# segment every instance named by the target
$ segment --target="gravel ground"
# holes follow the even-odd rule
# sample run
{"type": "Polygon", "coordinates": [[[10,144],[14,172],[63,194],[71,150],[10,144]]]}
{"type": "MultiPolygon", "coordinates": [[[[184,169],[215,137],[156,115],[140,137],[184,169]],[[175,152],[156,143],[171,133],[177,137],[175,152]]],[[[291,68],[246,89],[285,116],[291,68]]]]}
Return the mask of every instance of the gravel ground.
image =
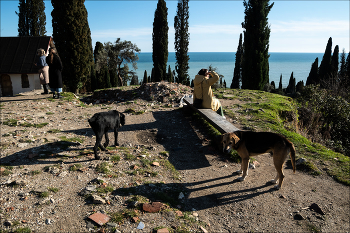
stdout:
{"type": "MultiPolygon", "coordinates": [[[[249,175],[244,182],[237,182],[238,176],[234,173],[240,165],[229,161],[217,148],[213,147],[203,128],[195,121],[190,112],[174,101],[162,98],[162,102],[142,99],[117,101],[96,100],[90,105],[91,99],[84,105],[78,99],[51,100],[49,95],[41,95],[37,90],[14,97],[1,97],[1,120],[6,123],[10,119],[16,120],[13,127],[10,123],[1,125],[1,147],[0,212],[2,233],[29,228],[33,232],[158,232],[235,232],[349,232],[349,187],[338,183],[326,175],[314,177],[299,171],[293,174],[290,163],[286,163],[284,187],[277,191],[267,182],[276,176],[271,157],[263,154],[256,157],[256,168],[249,171],[249,175]],[[126,124],[120,129],[118,140],[120,147],[110,147],[107,152],[101,152],[102,160],[95,160],[92,153],[95,137],[87,121],[94,113],[105,111],[116,109],[126,114],[126,124]],[[88,218],[96,212],[111,218],[102,226],[88,218]],[[161,203],[155,214],[147,208],[147,204],[161,203]],[[41,128],[35,128],[41,123],[49,123],[41,128]],[[118,212],[122,217],[118,221],[118,212]]],[[[113,132],[109,132],[110,141],[114,142],[113,132]]],[[[230,105],[230,101],[222,100],[224,106],[230,105]]]]}

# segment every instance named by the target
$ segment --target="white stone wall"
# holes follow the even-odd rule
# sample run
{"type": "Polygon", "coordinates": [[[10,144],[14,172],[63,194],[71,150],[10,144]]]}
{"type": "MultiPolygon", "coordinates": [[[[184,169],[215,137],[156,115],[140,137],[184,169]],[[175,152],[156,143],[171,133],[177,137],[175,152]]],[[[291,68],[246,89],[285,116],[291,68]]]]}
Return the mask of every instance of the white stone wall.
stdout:
{"type": "MultiPolygon", "coordinates": [[[[39,78],[39,74],[28,74],[29,86],[29,88],[22,88],[21,78],[21,74],[9,74],[12,83],[13,93],[14,96],[20,93],[40,89],[42,88],[40,82],[39,78]]],[[[0,96],[2,96],[1,90],[1,86],[0,89],[0,96]]]]}

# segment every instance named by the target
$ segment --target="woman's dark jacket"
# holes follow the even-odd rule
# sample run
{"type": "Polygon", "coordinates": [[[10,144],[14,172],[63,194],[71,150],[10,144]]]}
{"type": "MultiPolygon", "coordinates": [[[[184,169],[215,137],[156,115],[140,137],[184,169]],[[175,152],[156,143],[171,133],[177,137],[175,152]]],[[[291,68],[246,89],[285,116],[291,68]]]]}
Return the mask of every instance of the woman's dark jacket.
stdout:
{"type": "Polygon", "coordinates": [[[46,59],[46,62],[49,66],[49,74],[50,84],[50,88],[61,88],[63,87],[62,76],[61,71],[62,73],[63,66],[62,68],[62,63],[59,57],[55,54],[53,54],[53,60],[51,64],[50,54],[46,59]]]}

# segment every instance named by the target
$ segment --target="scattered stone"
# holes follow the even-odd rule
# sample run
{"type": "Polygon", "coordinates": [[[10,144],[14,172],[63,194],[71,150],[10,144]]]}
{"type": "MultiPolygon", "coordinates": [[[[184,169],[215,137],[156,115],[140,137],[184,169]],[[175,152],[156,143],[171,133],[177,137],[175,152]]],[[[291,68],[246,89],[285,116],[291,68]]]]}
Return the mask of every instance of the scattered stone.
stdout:
{"type": "Polygon", "coordinates": [[[154,213],[159,212],[161,209],[162,211],[163,205],[164,207],[163,203],[159,202],[154,202],[151,204],[147,203],[143,204],[143,209],[145,212],[154,213]]]}
{"type": "Polygon", "coordinates": [[[106,223],[110,220],[110,217],[106,215],[99,212],[98,212],[94,214],[93,214],[88,217],[90,219],[96,223],[101,226],[106,223]]]}
{"type": "Polygon", "coordinates": [[[251,169],[255,169],[255,165],[253,163],[249,163],[249,168],[251,169]]]}
{"type": "Polygon", "coordinates": [[[307,160],[304,158],[300,158],[296,161],[296,165],[300,165],[306,162],[307,160]]]}
{"type": "Polygon", "coordinates": [[[146,225],[142,222],[140,222],[137,228],[138,229],[143,229],[145,226],[146,225]]]}
{"type": "Polygon", "coordinates": [[[184,198],[185,197],[183,193],[181,192],[179,195],[178,199],[180,199],[180,200],[184,198]]]}
{"type": "Polygon", "coordinates": [[[137,217],[132,217],[131,221],[135,223],[137,223],[139,220],[139,218],[137,217]]]}
{"type": "Polygon", "coordinates": [[[324,211],[315,203],[313,203],[312,205],[311,203],[310,209],[314,210],[315,212],[321,214],[321,215],[325,215],[324,211]]]}
{"type": "Polygon", "coordinates": [[[202,232],[207,233],[209,232],[204,228],[201,226],[200,225],[200,230],[201,228],[202,232]]]}
{"type": "Polygon", "coordinates": [[[57,167],[49,167],[48,171],[52,174],[57,175],[60,171],[61,170],[57,167]]]}
{"type": "Polygon", "coordinates": [[[4,167],[0,167],[0,173],[4,172],[6,169],[4,167]]]}
{"type": "Polygon", "coordinates": [[[19,143],[16,145],[20,148],[24,148],[28,146],[30,144],[28,143],[19,143]]]}
{"type": "Polygon", "coordinates": [[[178,217],[183,217],[184,216],[182,212],[183,211],[178,211],[180,210],[176,211],[175,212],[178,217]]]}
{"type": "Polygon", "coordinates": [[[67,171],[65,171],[61,172],[58,176],[58,177],[62,177],[62,178],[66,176],[68,173],[67,171]]]}
{"type": "Polygon", "coordinates": [[[117,223],[107,222],[106,225],[110,227],[116,227],[119,225],[117,223]]]}
{"type": "Polygon", "coordinates": [[[152,165],[155,166],[160,166],[159,162],[153,162],[152,165]]]}
{"type": "Polygon", "coordinates": [[[48,219],[46,219],[45,222],[45,224],[49,225],[52,224],[52,220],[48,219]]]}
{"type": "Polygon", "coordinates": [[[103,198],[97,195],[92,195],[92,200],[93,204],[105,204],[106,202],[103,198]]]}

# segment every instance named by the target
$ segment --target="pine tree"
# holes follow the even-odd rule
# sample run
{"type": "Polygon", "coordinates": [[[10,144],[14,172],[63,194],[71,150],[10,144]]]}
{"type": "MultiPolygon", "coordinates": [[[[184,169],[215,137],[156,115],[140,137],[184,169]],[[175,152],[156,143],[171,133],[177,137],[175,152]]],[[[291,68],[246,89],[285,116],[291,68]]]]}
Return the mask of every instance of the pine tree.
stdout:
{"type": "Polygon", "coordinates": [[[164,0],[158,0],[157,8],[155,12],[154,20],[153,25],[153,32],[152,36],[153,44],[153,51],[152,55],[154,71],[154,75],[155,81],[160,81],[166,79],[166,72],[168,57],[168,31],[169,29],[167,19],[168,9],[164,0]]]}
{"type": "Polygon", "coordinates": [[[44,36],[46,33],[46,24],[45,5],[43,0],[19,0],[19,12],[15,12],[19,16],[18,27],[18,36],[44,36]]]}
{"type": "Polygon", "coordinates": [[[246,89],[263,90],[264,86],[269,82],[269,45],[270,29],[267,16],[274,4],[269,5],[269,0],[248,0],[248,2],[244,0],[245,12],[245,19],[241,26],[244,28],[244,56],[242,66],[242,88],[246,89]]]}
{"type": "Polygon", "coordinates": [[[235,64],[234,73],[232,81],[230,88],[233,89],[239,89],[242,81],[242,70],[241,65],[242,67],[243,46],[242,41],[242,33],[240,34],[239,43],[237,49],[237,51],[235,57],[235,64]]]}
{"type": "Polygon", "coordinates": [[[312,64],[310,72],[308,77],[307,78],[306,85],[315,85],[319,84],[319,80],[318,67],[318,57],[316,57],[316,58],[313,64],[312,64]]]}
{"type": "Polygon", "coordinates": [[[189,17],[189,6],[188,4],[189,0],[179,0],[177,7],[177,13],[174,19],[175,39],[174,46],[175,44],[175,50],[176,62],[175,69],[177,73],[177,82],[186,85],[190,85],[190,81],[188,73],[189,67],[189,57],[188,53],[189,39],[189,31],[188,33],[189,25],[188,21],[189,17]]]}
{"type": "Polygon", "coordinates": [[[75,92],[84,91],[86,87],[87,81],[89,74],[89,67],[93,61],[93,56],[91,38],[91,34],[87,19],[87,11],[84,4],[84,0],[74,0],[68,1],[52,0],[53,9],[52,16],[53,36],[57,50],[60,55],[63,65],[63,82],[71,92],[75,92]]]}
{"type": "Polygon", "coordinates": [[[332,38],[330,37],[327,44],[321,63],[319,67],[319,72],[318,70],[319,76],[319,82],[322,88],[326,87],[324,85],[327,80],[328,80],[331,73],[332,68],[331,68],[332,42],[332,38]]]}

